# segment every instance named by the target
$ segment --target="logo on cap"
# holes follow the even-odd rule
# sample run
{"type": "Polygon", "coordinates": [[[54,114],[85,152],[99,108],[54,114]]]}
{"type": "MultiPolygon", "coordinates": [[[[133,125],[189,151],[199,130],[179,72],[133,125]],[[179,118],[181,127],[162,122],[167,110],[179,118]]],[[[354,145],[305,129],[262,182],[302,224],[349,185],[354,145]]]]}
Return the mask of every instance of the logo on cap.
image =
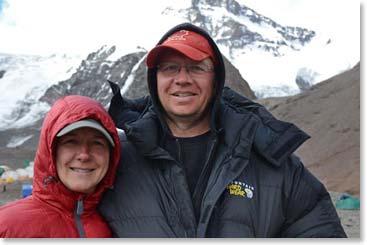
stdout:
{"type": "Polygon", "coordinates": [[[199,33],[187,30],[179,30],[167,38],[162,44],[158,45],[149,52],[146,60],[148,68],[152,68],[157,65],[160,53],[168,48],[176,51],[182,54],[192,60],[197,61],[201,61],[209,57],[215,64],[216,60],[215,55],[211,46],[209,42],[205,36],[199,33]]]}
{"type": "Polygon", "coordinates": [[[186,40],[186,36],[190,35],[189,34],[189,31],[185,30],[181,30],[181,31],[174,33],[172,36],[168,37],[167,41],[165,42],[172,41],[177,41],[186,40]]]}

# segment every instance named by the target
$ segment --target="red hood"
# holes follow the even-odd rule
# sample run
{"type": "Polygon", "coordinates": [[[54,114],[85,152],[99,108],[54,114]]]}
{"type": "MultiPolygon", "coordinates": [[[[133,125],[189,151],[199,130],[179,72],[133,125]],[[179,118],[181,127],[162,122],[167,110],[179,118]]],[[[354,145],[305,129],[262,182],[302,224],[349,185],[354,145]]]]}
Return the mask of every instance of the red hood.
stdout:
{"type": "Polygon", "coordinates": [[[33,196],[44,200],[50,204],[62,210],[73,210],[77,200],[83,197],[84,203],[84,211],[93,210],[97,205],[105,189],[112,186],[120,155],[120,141],[114,123],[104,108],[96,101],[88,97],[72,95],[64,97],[58,100],[47,114],[42,127],[38,149],[35,157],[33,187],[33,196]],[[82,194],[69,191],[58,179],[53,154],[53,150],[55,143],[56,133],[69,124],[80,120],[84,118],[89,118],[98,120],[109,132],[112,136],[115,142],[115,146],[111,155],[111,160],[109,169],[106,175],[99,185],[96,191],[92,194],[82,194]]]}

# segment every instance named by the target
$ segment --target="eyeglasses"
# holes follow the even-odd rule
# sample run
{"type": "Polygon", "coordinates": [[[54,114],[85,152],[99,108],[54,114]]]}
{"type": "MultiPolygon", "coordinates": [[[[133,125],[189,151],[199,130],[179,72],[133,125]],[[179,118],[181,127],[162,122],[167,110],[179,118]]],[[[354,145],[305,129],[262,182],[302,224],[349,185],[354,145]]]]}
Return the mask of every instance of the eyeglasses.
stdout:
{"type": "Polygon", "coordinates": [[[162,63],[156,66],[159,72],[166,76],[176,76],[180,72],[182,67],[186,67],[185,68],[187,72],[191,76],[199,76],[203,75],[207,73],[213,72],[213,68],[201,63],[197,64],[192,64],[182,65],[174,63],[162,63]]]}

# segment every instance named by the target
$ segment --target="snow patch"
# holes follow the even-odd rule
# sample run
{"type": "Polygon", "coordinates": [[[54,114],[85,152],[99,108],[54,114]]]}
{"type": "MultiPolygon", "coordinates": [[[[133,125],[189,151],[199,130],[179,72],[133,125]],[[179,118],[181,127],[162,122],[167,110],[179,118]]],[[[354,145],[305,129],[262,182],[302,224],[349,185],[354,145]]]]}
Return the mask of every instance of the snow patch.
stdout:
{"type": "Polygon", "coordinates": [[[19,146],[26,142],[28,140],[32,138],[33,136],[34,135],[31,135],[27,136],[16,136],[12,137],[6,146],[8,148],[14,148],[19,146]]]}
{"type": "Polygon", "coordinates": [[[146,54],[133,68],[129,77],[126,79],[125,83],[121,89],[121,95],[124,95],[126,93],[133,82],[134,81],[135,73],[138,68],[145,59],[146,54]]]}
{"type": "Polygon", "coordinates": [[[25,102],[30,102],[37,101],[45,92],[49,87],[63,80],[70,78],[81,62],[81,57],[77,56],[57,55],[52,55],[45,57],[40,56],[18,55],[14,55],[0,54],[0,70],[5,70],[5,75],[1,78],[0,87],[0,91],[2,91],[2,96],[0,96],[0,130],[3,130],[9,123],[13,123],[13,121],[9,122],[9,118],[14,118],[13,114],[15,110],[19,109],[19,105],[25,102]]]}

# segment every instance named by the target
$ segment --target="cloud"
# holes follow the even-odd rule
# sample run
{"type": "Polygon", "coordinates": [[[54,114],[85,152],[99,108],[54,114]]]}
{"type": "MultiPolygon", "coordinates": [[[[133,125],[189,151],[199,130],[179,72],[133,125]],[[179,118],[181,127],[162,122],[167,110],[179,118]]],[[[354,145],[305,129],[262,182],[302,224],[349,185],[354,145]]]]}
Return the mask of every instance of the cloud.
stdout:
{"type": "MultiPolygon", "coordinates": [[[[69,0],[56,1],[42,0],[22,1],[8,0],[9,6],[4,13],[0,22],[0,33],[2,33],[2,44],[0,48],[0,52],[27,53],[72,52],[89,52],[97,49],[103,45],[123,44],[127,48],[139,46],[145,46],[153,40],[158,40],[159,36],[163,34],[162,32],[152,32],[152,23],[158,23],[147,18],[158,18],[166,3],[173,1],[163,0],[159,4],[154,1],[135,0],[130,2],[115,0],[81,0],[77,1],[69,0]]],[[[159,30],[159,25],[154,29],[159,30]]]]}

